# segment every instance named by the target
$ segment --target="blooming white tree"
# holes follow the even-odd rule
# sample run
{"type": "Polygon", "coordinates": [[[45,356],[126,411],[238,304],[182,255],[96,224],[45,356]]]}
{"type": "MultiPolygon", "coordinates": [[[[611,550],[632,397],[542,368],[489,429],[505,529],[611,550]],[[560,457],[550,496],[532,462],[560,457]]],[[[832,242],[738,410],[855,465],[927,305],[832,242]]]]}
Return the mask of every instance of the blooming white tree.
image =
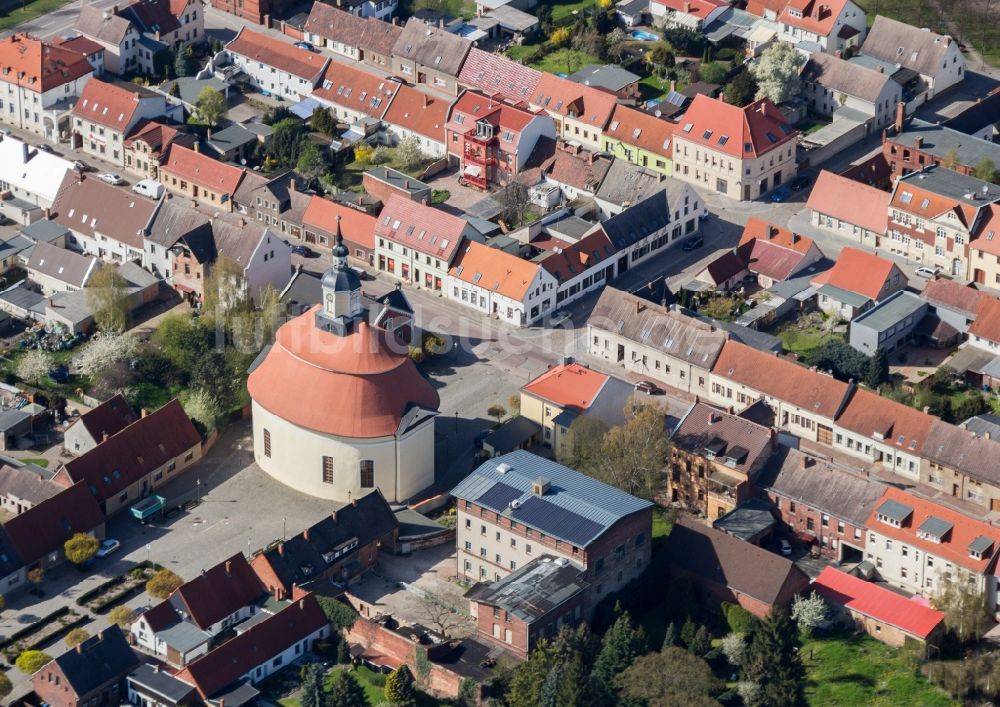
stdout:
{"type": "Polygon", "coordinates": [[[796,595],[793,600],[791,615],[803,635],[808,636],[818,627],[823,625],[827,621],[828,615],[828,607],[824,599],[814,591],[807,596],[796,595]]]}
{"type": "Polygon", "coordinates": [[[208,430],[214,429],[221,413],[220,409],[216,400],[212,395],[203,389],[200,388],[191,392],[183,403],[183,407],[188,416],[199,422],[208,430]]]}
{"type": "Polygon", "coordinates": [[[764,50],[760,58],[750,69],[758,87],[756,99],[768,98],[777,105],[799,95],[801,88],[800,70],[805,61],[804,57],[792,45],[782,42],[776,42],[764,50]]]}
{"type": "Polygon", "coordinates": [[[75,359],[81,373],[90,376],[99,376],[115,364],[134,356],[138,348],[138,341],[131,333],[104,332],[97,335],[86,344],[75,359]]]}
{"type": "Polygon", "coordinates": [[[18,362],[16,370],[16,374],[19,379],[29,382],[37,382],[47,374],[51,365],[51,360],[48,354],[40,350],[29,350],[22,356],[18,362]]]}
{"type": "Polygon", "coordinates": [[[732,632],[725,636],[721,641],[720,647],[721,651],[731,665],[735,667],[742,667],[746,657],[748,647],[744,633],[732,632]]]}

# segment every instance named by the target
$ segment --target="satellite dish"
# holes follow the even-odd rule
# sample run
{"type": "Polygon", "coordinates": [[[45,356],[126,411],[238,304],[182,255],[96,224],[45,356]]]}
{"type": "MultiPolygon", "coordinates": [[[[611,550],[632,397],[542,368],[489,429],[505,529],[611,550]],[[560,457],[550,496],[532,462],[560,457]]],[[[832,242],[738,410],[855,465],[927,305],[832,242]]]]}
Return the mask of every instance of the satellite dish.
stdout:
{"type": "Polygon", "coordinates": [[[240,161],[241,165],[246,166],[247,162],[246,158],[241,158],[240,161]]]}

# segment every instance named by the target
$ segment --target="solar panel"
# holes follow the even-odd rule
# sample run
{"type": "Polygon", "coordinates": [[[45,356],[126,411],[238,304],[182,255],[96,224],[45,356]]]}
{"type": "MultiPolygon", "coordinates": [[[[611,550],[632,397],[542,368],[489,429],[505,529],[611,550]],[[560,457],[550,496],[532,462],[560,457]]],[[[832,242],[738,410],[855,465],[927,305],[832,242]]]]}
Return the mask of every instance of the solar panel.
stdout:
{"type": "Polygon", "coordinates": [[[491,488],[476,499],[476,503],[495,511],[502,511],[508,507],[510,502],[520,497],[523,493],[515,488],[507,484],[500,482],[496,482],[491,488]]]}
{"type": "Polygon", "coordinates": [[[585,546],[604,528],[601,524],[591,520],[537,497],[530,497],[522,503],[520,508],[512,512],[511,516],[516,520],[530,525],[545,533],[579,546],[585,546]]]}

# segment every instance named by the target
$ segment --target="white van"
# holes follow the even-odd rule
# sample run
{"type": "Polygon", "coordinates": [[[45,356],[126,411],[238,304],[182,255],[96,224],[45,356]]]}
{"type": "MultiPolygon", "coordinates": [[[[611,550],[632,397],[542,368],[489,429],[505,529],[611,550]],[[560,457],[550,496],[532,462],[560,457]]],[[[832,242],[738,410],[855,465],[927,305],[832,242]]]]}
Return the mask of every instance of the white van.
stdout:
{"type": "Polygon", "coordinates": [[[136,183],[132,188],[133,192],[154,199],[158,199],[164,194],[164,186],[157,181],[149,179],[145,179],[136,183]]]}

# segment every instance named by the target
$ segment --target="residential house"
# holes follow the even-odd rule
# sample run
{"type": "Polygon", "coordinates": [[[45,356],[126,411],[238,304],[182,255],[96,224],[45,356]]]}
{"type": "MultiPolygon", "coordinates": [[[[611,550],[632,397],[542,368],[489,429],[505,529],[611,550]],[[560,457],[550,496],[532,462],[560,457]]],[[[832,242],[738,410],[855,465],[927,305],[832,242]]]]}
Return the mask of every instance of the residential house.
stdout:
{"type": "MultiPolygon", "coordinates": [[[[545,250],[533,257],[556,281],[555,306],[566,305],[602,287],[614,277],[615,269],[616,250],[603,230],[590,230],[588,222],[580,220],[576,225],[588,232],[578,240],[573,241],[571,235],[561,239],[557,231],[551,238],[529,242],[532,254],[537,249],[545,250]]],[[[548,302],[542,301],[542,310],[547,310],[548,302]]],[[[558,227],[558,221],[553,221],[550,226],[558,227]]]]}
{"type": "Polygon", "coordinates": [[[609,126],[601,133],[602,149],[613,156],[642,167],[648,168],[669,177],[672,173],[672,155],[671,142],[676,125],[666,120],[661,119],[639,110],[619,104],[615,107],[609,126]]]}
{"type": "Polygon", "coordinates": [[[792,448],[780,446],[756,481],[757,486],[770,501],[777,517],[797,540],[804,543],[821,556],[840,563],[860,562],[864,556],[867,517],[885,489],[885,484],[855,470],[792,448]]]}
{"type": "Polygon", "coordinates": [[[342,237],[352,257],[368,265],[373,264],[374,248],[374,235],[377,219],[365,213],[313,194],[303,216],[304,240],[308,243],[314,243],[331,248],[335,244],[338,236],[342,237]]]}
{"type": "Polygon", "coordinates": [[[649,0],[648,10],[655,24],[670,28],[677,27],[686,29],[701,33],[703,29],[719,18],[729,5],[721,0],[649,0]]]}
{"type": "Polygon", "coordinates": [[[146,497],[155,489],[180,475],[184,471],[200,461],[202,450],[200,436],[179,402],[175,399],[110,436],[88,452],[65,463],[52,479],[67,488],[84,481],[106,515],[111,515],[146,497]]]}
{"type": "Polygon", "coordinates": [[[85,454],[112,435],[116,434],[137,420],[137,416],[120,393],[116,395],[80,415],[65,431],[63,449],[73,455],[85,454]]]}
{"type": "Polygon", "coordinates": [[[778,355],[760,351],[745,344],[729,340],[724,345],[712,369],[709,401],[722,406],[746,407],[759,400],[764,400],[774,413],[776,427],[806,439],[828,445],[833,445],[834,420],[838,419],[850,396],[853,386],[838,380],[827,374],[800,365],[778,355]]]}
{"type": "Polygon", "coordinates": [[[811,112],[822,116],[834,118],[846,111],[853,111],[865,115],[866,134],[885,127],[893,121],[896,107],[902,99],[902,86],[884,72],[853,63],[831,54],[812,53],[801,71],[802,96],[808,103],[811,112]]]}
{"type": "Polygon", "coordinates": [[[263,123],[250,122],[246,123],[234,123],[220,130],[208,130],[203,146],[211,150],[219,161],[234,163],[240,162],[244,163],[253,156],[261,145],[266,145],[273,133],[272,127],[263,123]]]}
{"type": "Polygon", "coordinates": [[[980,305],[976,318],[969,327],[968,332],[970,346],[995,354],[1000,350],[1000,300],[991,297],[983,300],[980,305]]]}
{"type": "Polygon", "coordinates": [[[481,581],[498,581],[545,553],[579,564],[585,569],[582,579],[590,584],[586,606],[593,607],[607,594],[621,589],[644,572],[650,560],[652,504],[632,496],[559,464],[524,451],[515,451],[486,461],[450,492],[457,500],[457,571],[460,576],[481,581]]]}
{"type": "Polygon", "coordinates": [[[15,516],[54,496],[64,489],[50,481],[50,472],[40,467],[15,460],[9,460],[0,465],[0,508],[7,513],[9,517],[15,516]]]}
{"type": "Polygon", "coordinates": [[[981,224],[978,229],[978,234],[971,242],[968,249],[969,267],[971,271],[970,279],[975,282],[977,286],[984,286],[995,291],[1000,289],[1000,239],[996,239],[1000,231],[1000,204],[993,203],[988,206],[981,218],[981,224]]]}
{"type": "Polygon", "coordinates": [[[603,130],[609,122],[617,102],[615,96],[606,92],[580,84],[546,72],[539,80],[532,97],[527,100],[533,110],[545,110],[555,122],[557,136],[568,142],[574,142],[588,149],[597,151],[602,149],[601,137],[603,130]]]}
{"type": "Polygon", "coordinates": [[[110,9],[102,9],[92,5],[86,5],[81,8],[73,29],[82,36],[97,43],[104,48],[104,67],[106,72],[117,75],[122,75],[139,70],[139,41],[142,33],[131,21],[110,9]]]}
{"type": "Polygon", "coordinates": [[[920,294],[921,299],[927,302],[932,313],[960,334],[963,339],[977,316],[983,301],[993,297],[971,285],[967,285],[948,278],[936,276],[927,280],[920,294]]]}
{"type": "Polygon", "coordinates": [[[462,64],[472,45],[471,41],[441,28],[411,17],[404,26],[392,49],[392,59],[391,72],[419,86],[427,86],[450,95],[459,95],[458,77],[462,64]]]}
{"type": "Polygon", "coordinates": [[[144,704],[150,707],[186,707],[195,704],[197,695],[193,686],[178,679],[155,664],[142,663],[126,677],[127,700],[133,704],[144,704]]]}
{"type": "Polygon", "coordinates": [[[362,49],[362,62],[382,71],[390,72],[392,65],[392,56],[395,45],[402,32],[402,28],[394,23],[377,20],[373,18],[366,18],[366,24],[360,36],[359,44],[362,49]]]}
{"type": "MultiPolygon", "coordinates": [[[[401,84],[336,61],[328,67],[320,83],[313,91],[312,97],[329,108],[334,118],[349,125],[368,119],[381,120],[385,115],[401,84]]],[[[329,7],[320,3],[313,7],[329,7]]]]}
{"type": "Polygon", "coordinates": [[[58,142],[70,136],[70,110],[95,72],[86,55],[78,51],[48,43],[24,33],[16,33],[0,40],[0,92],[6,99],[0,103],[0,121],[42,137],[49,142],[58,142]]]}
{"type": "Polygon", "coordinates": [[[875,565],[877,576],[889,584],[924,597],[935,597],[947,580],[967,582],[972,589],[983,597],[988,611],[993,615],[997,610],[997,587],[994,577],[998,549],[1000,545],[1000,530],[985,522],[975,520],[962,513],[889,485],[867,521],[868,535],[865,550],[866,559],[875,565]]]}
{"type": "Polygon", "coordinates": [[[159,118],[172,114],[179,117],[179,110],[168,110],[167,98],[135,84],[111,83],[96,79],[88,82],[72,110],[73,122],[73,131],[85,153],[121,167],[125,166],[125,154],[124,141],[141,120],[159,118]]]}
{"type": "MultiPolygon", "coordinates": [[[[304,39],[317,47],[329,49],[333,53],[355,61],[361,61],[362,48],[360,42],[366,23],[365,19],[334,5],[322,3],[313,3],[303,28],[305,34],[304,39]]],[[[338,64],[343,70],[351,67],[338,64]]]]}
{"type": "Polygon", "coordinates": [[[56,657],[34,674],[31,679],[35,694],[47,704],[53,707],[82,707],[86,705],[120,704],[125,698],[125,677],[138,665],[139,661],[119,627],[113,624],[56,657]]]}
{"type": "Polygon", "coordinates": [[[234,39],[226,45],[226,54],[233,63],[246,74],[250,85],[273,96],[296,102],[309,97],[323,75],[330,60],[321,54],[243,27],[234,39]]]}
{"type": "Polygon", "coordinates": [[[587,322],[587,337],[589,344],[589,354],[620,365],[627,370],[663,383],[673,388],[707,398],[709,393],[710,372],[727,338],[726,332],[710,324],[689,316],[674,308],[661,307],[637,296],[611,287],[605,287],[587,322]]]}
{"type": "Polygon", "coordinates": [[[256,554],[251,562],[254,571],[267,590],[278,599],[295,598],[301,589],[306,589],[313,583],[333,582],[347,585],[377,564],[379,551],[392,551],[397,545],[399,525],[395,515],[380,491],[377,489],[336,508],[333,512],[300,533],[256,554]]]}
{"type": "Polygon", "coordinates": [[[427,156],[437,159],[446,156],[445,132],[450,102],[444,99],[405,85],[400,85],[383,118],[387,133],[397,142],[415,136],[421,150],[427,156]]]}
{"type": "Polygon", "coordinates": [[[399,280],[439,292],[444,291],[449,269],[465,239],[482,240],[465,220],[433,207],[422,205],[395,195],[385,204],[374,230],[377,269],[399,280]]]}
{"type": "Polygon", "coordinates": [[[817,303],[820,310],[845,321],[850,320],[896,292],[906,289],[907,281],[900,268],[891,261],[873,254],[851,247],[844,247],[832,268],[812,278],[811,283],[817,290],[817,303]]]}
{"type": "Polygon", "coordinates": [[[895,180],[889,205],[890,217],[886,243],[890,251],[958,278],[966,278],[976,263],[968,259],[969,245],[978,235],[981,227],[988,219],[990,212],[989,205],[1000,201],[1000,187],[941,167],[931,166],[918,172],[902,176],[895,180]]]}
{"type": "Polygon", "coordinates": [[[222,12],[256,24],[268,26],[272,17],[276,19],[286,17],[295,5],[287,0],[211,0],[212,7],[222,12]]]}
{"type": "Polygon", "coordinates": [[[105,71],[105,50],[104,46],[84,36],[75,36],[75,37],[59,39],[55,43],[60,47],[84,54],[94,70],[94,75],[99,77],[104,75],[105,71]]]}
{"type": "Polygon", "coordinates": [[[493,95],[513,103],[527,103],[535,94],[535,90],[544,73],[498,54],[491,53],[473,46],[469,51],[458,77],[458,84],[463,87],[475,90],[487,95],[493,95]]]}
{"type": "Polygon", "coordinates": [[[398,4],[397,0],[340,0],[338,6],[344,8],[354,16],[383,22],[384,24],[388,24],[394,20],[393,16],[398,8],[398,4]]]}
{"type": "Polygon", "coordinates": [[[840,612],[848,616],[853,627],[859,628],[878,640],[897,648],[902,648],[912,640],[924,645],[937,645],[941,642],[945,629],[945,614],[911,597],[907,597],[828,565],[811,584],[812,589],[840,612]]]}
{"type": "Polygon", "coordinates": [[[773,608],[788,606],[795,595],[807,590],[809,578],[789,559],[710,527],[693,518],[681,517],[675,523],[664,549],[665,561],[673,577],[682,576],[689,578],[701,591],[699,595],[708,598],[716,605],[722,601],[738,604],[759,618],[765,618],[773,608]]]}
{"type": "MultiPolygon", "coordinates": [[[[914,293],[906,291],[900,291],[879,303],[850,322],[849,341],[851,347],[867,356],[872,356],[881,348],[891,355],[902,350],[912,343],[925,338],[924,321],[929,311],[929,304],[914,293]]],[[[936,338],[944,338],[944,343],[955,338],[957,333],[953,329],[944,334],[942,329],[938,332],[932,331],[925,336],[934,343],[936,338]]]]}
{"type": "Polygon", "coordinates": [[[930,123],[914,118],[908,121],[903,120],[903,110],[898,110],[896,121],[886,131],[883,138],[883,155],[890,168],[892,179],[922,170],[928,166],[945,164],[948,169],[971,177],[975,177],[976,167],[982,159],[989,159],[995,164],[1000,164],[1000,145],[989,140],[980,139],[940,124],[930,123]]]}
{"type": "Polygon", "coordinates": [[[853,242],[876,249],[885,237],[888,221],[890,194],[859,181],[853,180],[826,170],[821,170],[809,195],[807,206],[811,213],[811,221],[814,226],[828,230],[853,242]]]}
{"type": "Polygon", "coordinates": [[[584,569],[577,564],[561,557],[545,554],[496,582],[477,584],[464,595],[470,602],[471,613],[477,625],[477,639],[488,645],[499,645],[523,660],[541,639],[552,635],[563,625],[573,626],[584,618],[589,584],[583,579],[584,569]]]}
{"type": "Polygon", "coordinates": [[[570,359],[550,368],[523,386],[520,393],[520,415],[538,424],[542,430],[542,441],[551,447],[557,460],[569,460],[573,455],[576,443],[573,422],[583,415],[602,422],[610,427],[624,423],[626,408],[632,400],[633,386],[620,379],[593,370],[570,359]]]}
{"type": "Polygon", "coordinates": [[[139,60],[144,70],[151,73],[155,71],[154,56],[158,48],[176,51],[185,46],[205,42],[204,17],[203,4],[192,0],[135,0],[120,11],[120,14],[138,28],[142,36],[140,40],[139,60]]]}
{"type": "Polygon", "coordinates": [[[0,189],[10,193],[11,198],[2,200],[0,208],[9,217],[25,226],[43,218],[47,209],[52,206],[66,175],[74,169],[72,162],[28,144],[8,135],[0,138],[0,189]],[[25,218],[14,218],[15,210],[25,218]]]}
{"type": "Polygon", "coordinates": [[[919,105],[933,98],[950,87],[964,80],[966,63],[957,43],[949,36],[943,35],[879,15],[875,19],[860,50],[861,55],[883,62],[893,67],[898,66],[919,76],[920,84],[911,101],[910,105],[919,105]]]}
{"type": "Polygon", "coordinates": [[[682,119],[680,128],[674,131],[673,149],[674,177],[718,192],[740,201],[754,200],[792,179],[797,171],[795,148],[798,134],[778,108],[768,99],[761,99],[741,108],[699,93],[694,99],[682,119]]]}
{"type": "Polygon", "coordinates": [[[112,186],[94,177],[87,177],[74,172],[66,178],[52,208],[52,220],[70,230],[68,247],[107,262],[122,263],[141,259],[144,248],[144,237],[161,202],[136,194],[131,190],[112,186]]]}
{"type": "Polygon", "coordinates": [[[150,120],[138,124],[124,141],[124,164],[126,171],[141,179],[160,180],[159,167],[174,143],[189,148],[193,148],[196,141],[194,136],[154,120],[150,120]]]}
{"type": "Polygon", "coordinates": [[[921,482],[939,490],[945,496],[964,500],[986,510],[993,511],[1000,510],[1000,479],[995,462],[996,454],[1000,452],[1000,439],[996,438],[988,431],[979,433],[938,420],[932,424],[925,443],[921,468],[921,482]]]}
{"type": "Polygon", "coordinates": [[[253,622],[228,641],[186,666],[176,674],[177,679],[194,686],[201,701],[219,704],[229,695],[229,701],[239,703],[240,699],[234,694],[255,696],[258,692],[249,686],[257,683],[309,652],[317,641],[328,637],[331,631],[328,619],[312,594],[307,593],[268,616],[253,622]]]}
{"type": "Polygon", "coordinates": [[[80,254],[42,241],[34,246],[26,268],[30,280],[38,286],[44,295],[48,296],[55,293],[82,290],[87,284],[97,267],[99,262],[95,258],[80,254]]]}
{"type": "Polygon", "coordinates": [[[431,200],[432,188],[427,184],[389,167],[384,165],[380,165],[370,169],[363,174],[362,181],[362,186],[368,194],[384,203],[394,194],[407,198],[413,201],[427,205],[431,200]]]}
{"type": "Polygon", "coordinates": [[[611,64],[604,65],[588,64],[567,77],[571,81],[603,90],[613,94],[619,99],[625,101],[637,102],[642,97],[639,85],[641,77],[617,65],[611,64]]]}
{"type": "Polygon", "coordinates": [[[746,271],[755,277],[758,285],[765,289],[803,273],[823,259],[823,255],[812,239],[752,216],[746,223],[736,251],[745,264],[746,271]]]}
{"type": "Polygon", "coordinates": [[[446,142],[449,159],[461,168],[463,179],[472,185],[484,189],[507,183],[523,169],[541,138],[555,139],[555,125],[548,115],[534,113],[523,108],[465,89],[451,106],[446,127],[446,142]]]}
{"type": "Polygon", "coordinates": [[[262,224],[275,234],[283,237],[287,235],[301,239],[303,235],[302,225],[305,212],[313,197],[312,193],[302,190],[307,186],[295,172],[285,171],[269,178],[259,180],[259,175],[255,174],[245,176],[234,195],[234,203],[237,211],[251,215],[257,223],[262,224]]]}
{"type": "MultiPolygon", "coordinates": [[[[672,504],[677,504],[712,519],[721,518],[751,497],[756,479],[777,446],[776,436],[769,425],[760,424],[752,418],[762,411],[769,417],[768,410],[746,410],[737,414],[700,402],[694,402],[671,433],[671,446],[667,469],[666,498],[672,504]]],[[[764,403],[756,403],[753,407],[761,408],[764,403]]]]}
{"type": "Polygon", "coordinates": [[[175,143],[168,152],[167,160],[160,165],[160,182],[170,191],[179,196],[186,197],[211,208],[223,207],[227,211],[233,211],[233,198],[246,174],[246,169],[218,162],[209,156],[199,152],[197,143],[193,149],[175,143]]]}
{"type": "Polygon", "coordinates": [[[867,24],[865,11],[851,0],[791,0],[784,4],[776,18],[779,28],[778,40],[798,46],[806,46],[830,54],[836,54],[847,49],[857,49],[864,40],[867,24]]]}

